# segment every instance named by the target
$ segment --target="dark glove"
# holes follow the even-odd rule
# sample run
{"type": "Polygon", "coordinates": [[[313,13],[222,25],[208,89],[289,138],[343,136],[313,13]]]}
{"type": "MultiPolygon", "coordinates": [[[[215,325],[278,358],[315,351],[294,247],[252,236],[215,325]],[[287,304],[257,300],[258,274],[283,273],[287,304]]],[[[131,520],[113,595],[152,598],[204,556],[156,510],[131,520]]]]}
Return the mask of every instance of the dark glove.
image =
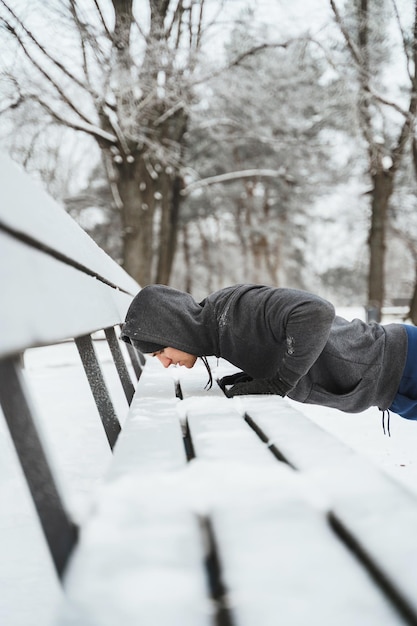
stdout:
{"type": "Polygon", "coordinates": [[[258,395],[261,394],[278,395],[284,397],[287,393],[292,388],[277,377],[269,379],[255,379],[248,382],[241,382],[236,384],[229,390],[225,390],[225,393],[228,398],[238,395],[250,395],[254,394],[258,395]]]}
{"type": "Polygon", "coordinates": [[[253,378],[244,372],[242,371],[234,374],[223,377],[217,381],[222,391],[226,392],[226,386],[234,385],[238,383],[248,382],[253,380],[253,378]]]}

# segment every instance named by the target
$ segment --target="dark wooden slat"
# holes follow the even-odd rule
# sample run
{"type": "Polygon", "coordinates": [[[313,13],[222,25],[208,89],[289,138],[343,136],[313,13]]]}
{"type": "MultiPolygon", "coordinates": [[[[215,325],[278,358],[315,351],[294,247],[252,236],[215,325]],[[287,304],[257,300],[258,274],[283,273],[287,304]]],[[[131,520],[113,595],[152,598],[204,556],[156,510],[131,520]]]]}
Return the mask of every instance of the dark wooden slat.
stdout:
{"type": "Polygon", "coordinates": [[[125,395],[129,405],[130,405],[135,391],[118,341],[115,331],[113,327],[105,328],[105,335],[110,348],[117,371],[125,393],[125,395]]]}
{"type": "Polygon", "coordinates": [[[66,511],[43,447],[35,425],[31,404],[26,386],[21,372],[19,356],[0,361],[0,400],[4,415],[36,508],[58,575],[62,575],[69,556],[77,540],[77,528],[70,518],[66,511]]]}
{"type": "Polygon", "coordinates": [[[1,253],[0,268],[1,290],[0,325],[0,357],[12,355],[32,347],[51,345],[69,338],[90,334],[95,331],[121,323],[131,301],[131,297],[64,263],[39,250],[16,240],[0,230],[0,245],[1,253]]]}
{"type": "Polygon", "coordinates": [[[121,429],[119,421],[109,394],[100,365],[95,352],[92,340],[90,335],[76,338],[75,342],[81,358],[89,383],[110,447],[113,449],[121,429]]]}
{"type": "Polygon", "coordinates": [[[134,348],[131,344],[126,343],[126,347],[131,361],[132,366],[136,376],[136,377],[138,381],[140,377],[142,372],[142,368],[144,364],[144,359],[143,362],[140,361],[139,356],[134,348]]]}

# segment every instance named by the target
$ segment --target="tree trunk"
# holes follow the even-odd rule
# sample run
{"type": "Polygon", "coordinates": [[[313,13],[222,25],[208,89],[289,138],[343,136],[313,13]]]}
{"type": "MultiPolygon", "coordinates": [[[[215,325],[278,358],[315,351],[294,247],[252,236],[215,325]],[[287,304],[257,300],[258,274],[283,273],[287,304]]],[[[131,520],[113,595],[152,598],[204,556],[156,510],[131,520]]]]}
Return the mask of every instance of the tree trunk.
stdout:
{"type": "Polygon", "coordinates": [[[388,207],[389,201],[393,191],[393,177],[389,171],[380,170],[372,176],[373,183],[371,224],[368,242],[370,254],[369,274],[368,283],[368,306],[376,307],[379,314],[384,302],[384,290],[385,278],[384,273],[386,242],[386,230],[388,207]]]}
{"type": "Polygon", "coordinates": [[[205,233],[203,227],[198,220],[197,225],[200,237],[201,244],[200,249],[202,254],[203,264],[206,269],[207,273],[207,284],[206,289],[208,293],[213,292],[213,266],[211,261],[210,248],[210,244],[208,238],[205,233]]]}
{"type": "Polygon", "coordinates": [[[182,230],[183,252],[184,256],[185,274],[185,281],[184,288],[186,292],[191,293],[193,285],[192,280],[192,257],[190,243],[190,237],[188,229],[188,224],[184,224],[182,230]]]}
{"type": "Polygon", "coordinates": [[[123,268],[143,287],[152,282],[152,269],[153,251],[152,247],[156,182],[150,175],[142,159],[131,164],[122,163],[118,168],[119,176],[117,185],[122,205],[122,216],[124,249],[123,268]]]}
{"type": "Polygon", "coordinates": [[[180,210],[180,192],[182,183],[182,179],[178,176],[173,177],[165,174],[163,178],[162,191],[161,218],[158,245],[158,259],[156,277],[156,283],[169,284],[176,248],[180,210]]]}

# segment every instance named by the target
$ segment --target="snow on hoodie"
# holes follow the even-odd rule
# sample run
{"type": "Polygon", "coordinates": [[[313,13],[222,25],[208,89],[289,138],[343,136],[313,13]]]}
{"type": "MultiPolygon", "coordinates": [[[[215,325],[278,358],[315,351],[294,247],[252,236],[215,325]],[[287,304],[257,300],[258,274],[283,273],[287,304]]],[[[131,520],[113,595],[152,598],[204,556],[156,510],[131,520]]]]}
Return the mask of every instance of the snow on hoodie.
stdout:
{"type": "Polygon", "coordinates": [[[246,393],[277,393],[302,402],[325,405],[349,412],[360,412],[372,405],[386,410],[390,405],[397,391],[405,363],[407,348],[407,335],[402,324],[381,325],[365,323],[357,319],[350,322],[335,315],[334,307],[326,300],[304,291],[258,285],[237,285],[219,290],[198,303],[188,294],[163,285],[151,285],[142,289],[133,300],[127,314],[121,338],[131,343],[143,352],[155,352],[165,347],[173,347],[197,356],[215,356],[224,358],[254,379],[250,382],[234,385],[230,395],[246,393]]]}

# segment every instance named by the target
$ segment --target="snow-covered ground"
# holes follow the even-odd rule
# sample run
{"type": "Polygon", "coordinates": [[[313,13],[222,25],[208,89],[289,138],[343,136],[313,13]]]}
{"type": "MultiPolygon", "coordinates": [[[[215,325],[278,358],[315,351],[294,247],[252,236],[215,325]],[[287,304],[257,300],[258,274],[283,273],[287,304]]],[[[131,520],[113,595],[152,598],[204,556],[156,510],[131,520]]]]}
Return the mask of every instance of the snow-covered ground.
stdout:
{"type": "MultiPolygon", "coordinates": [[[[105,473],[111,459],[111,454],[86,381],[75,346],[71,342],[57,346],[29,351],[25,358],[27,380],[34,398],[46,444],[58,472],[61,488],[68,506],[78,521],[87,517],[95,489],[105,473]]],[[[15,454],[4,420],[0,420],[0,549],[0,624],[6,626],[52,626],[56,609],[61,599],[61,592],[15,454]]],[[[417,493],[417,424],[391,414],[391,438],[383,434],[380,412],[374,408],[357,415],[348,415],[332,409],[293,403],[297,408],[318,424],[360,452],[411,490],[417,493]]],[[[104,372],[122,423],[127,411],[127,404],[105,342],[98,342],[98,348],[104,361],[104,372]]],[[[361,310],[339,311],[349,317],[364,315],[361,310]]]]}

